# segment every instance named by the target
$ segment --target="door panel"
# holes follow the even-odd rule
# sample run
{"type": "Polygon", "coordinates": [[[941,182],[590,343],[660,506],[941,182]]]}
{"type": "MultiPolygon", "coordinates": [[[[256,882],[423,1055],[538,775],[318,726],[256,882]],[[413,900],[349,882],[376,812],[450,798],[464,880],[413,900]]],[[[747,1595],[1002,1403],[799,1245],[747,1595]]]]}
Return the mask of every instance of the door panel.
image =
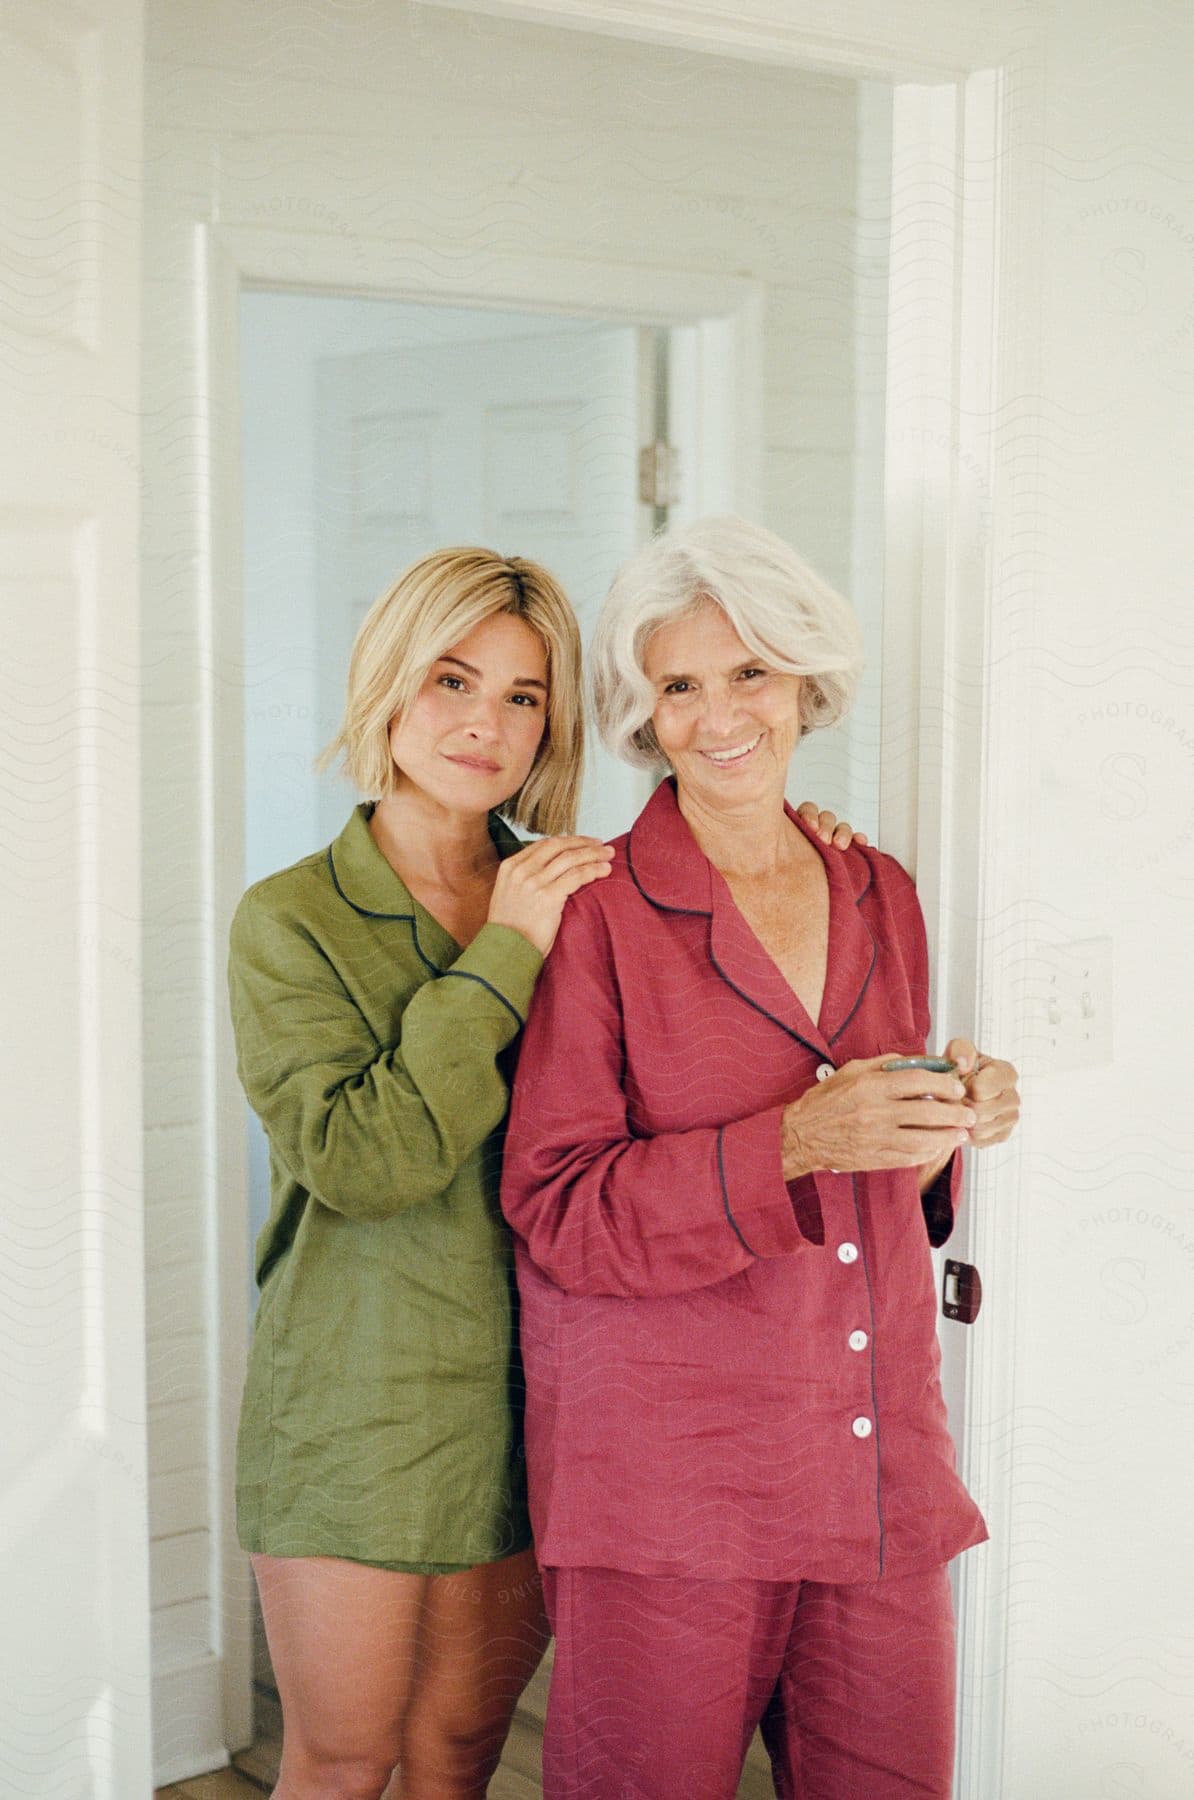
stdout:
{"type": "Polygon", "coordinates": [[[150,1787],[149,1669],[140,1070],[137,616],[139,195],[141,26],[140,0],[108,0],[100,25],[55,0],[36,7],[0,6],[0,157],[6,173],[0,208],[0,386],[7,429],[0,452],[0,589],[4,600],[5,654],[0,666],[0,795],[5,873],[0,888],[0,972],[9,1065],[0,1087],[0,1133],[6,1150],[0,1295],[3,1468],[0,1474],[0,1583],[6,1616],[0,1664],[0,1786],[16,1795],[143,1795],[150,1787]]]}
{"type": "MultiPolygon", "coordinates": [[[[586,639],[615,566],[635,548],[638,511],[635,490],[639,398],[636,329],[598,325],[590,331],[551,331],[525,338],[457,343],[325,359],[321,365],[317,417],[316,525],[318,553],[320,715],[331,719],[341,711],[350,644],[369,605],[410,561],[444,545],[475,543],[540,560],[560,579],[578,611],[586,639]]],[[[580,827],[606,837],[626,828],[647,795],[642,778],[591,744],[580,827]]],[[[320,812],[323,837],[338,829],[346,809],[343,787],[329,786],[320,812]]]]}

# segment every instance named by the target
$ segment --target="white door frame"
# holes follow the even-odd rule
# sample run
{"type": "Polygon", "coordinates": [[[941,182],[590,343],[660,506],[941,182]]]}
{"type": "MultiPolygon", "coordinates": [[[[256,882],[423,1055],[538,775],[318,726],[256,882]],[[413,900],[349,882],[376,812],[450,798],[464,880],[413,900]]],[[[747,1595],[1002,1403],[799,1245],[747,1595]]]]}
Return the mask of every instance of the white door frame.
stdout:
{"type": "MultiPolygon", "coordinates": [[[[997,350],[1013,338],[998,252],[1008,230],[999,180],[1009,93],[1026,46],[1021,26],[966,6],[904,0],[829,10],[822,0],[741,0],[733,10],[701,0],[463,0],[418,2],[893,84],[891,244],[885,439],[885,543],[881,821],[883,845],[915,871],[932,947],[933,1011],[947,1035],[964,1032],[992,1045],[1007,1042],[1014,1004],[990,977],[998,962],[993,872],[1013,858],[1018,820],[1000,801],[1005,769],[1014,767],[1025,697],[1004,692],[991,644],[998,639],[991,523],[995,485],[1011,474],[1001,442],[997,350]]],[[[992,1524],[992,1545],[958,1564],[960,1713],[955,1792],[964,1800],[1001,1800],[1010,1584],[1010,1465],[1003,1438],[1014,1408],[1016,1213],[1006,1202],[1018,1185],[1021,1149],[1016,1139],[997,1161],[970,1162],[966,1206],[950,1254],[977,1263],[1002,1300],[1000,1317],[972,1334],[950,1326],[944,1375],[962,1471],[992,1524]]]]}
{"type": "MultiPolygon", "coordinates": [[[[1008,1006],[993,1003],[982,882],[1002,826],[991,771],[999,756],[990,708],[992,607],[991,498],[995,476],[997,251],[1001,216],[997,180],[1002,81],[998,71],[983,71],[955,85],[899,85],[894,90],[892,231],[886,421],[882,844],[914,870],[930,939],[934,1015],[939,1043],[958,1033],[992,1045],[1003,1043],[1008,1006]]],[[[1002,1795],[1010,1540],[1000,1529],[1010,1507],[1010,1471],[1002,1434],[1013,1405],[1015,1239],[1001,1195],[1016,1181],[1017,1145],[999,1166],[971,1157],[967,1171],[967,1201],[948,1254],[977,1265],[1002,1304],[998,1331],[943,1324],[943,1377],[962,1473],[991,1522],[994,1543],[956,1563],[959,1711],[956,1792],[961,1800],[996,1800],[1002,1795]]]]}
{"type": "Polygon", "coordinates": [[[423,242],[200,224],[198,234],[199,291],[204,305],[201,400],[209,501],[204,524],[205,556],[200,575],[201,688],[199,765],[203,772],[205,918],[209,921],[205,978],[212,1026],[204,1052],[209,1181],[208,1206],[215,1242],[210,1330],[217,1360],[212,1472],[213,1592],[218,1598],[228,1748],[242,1748],[251,1738],[250,1588],[236,1538],[232,1470],[249,1328],[244,1298],[250,1203],[242,1095],[237,1080],[224,980],[229,923],[243,887],[243,589],[241,497],[240,300],[248,290],[295,290],[442,305],[669,325],[683,357],[688,395],[679,445],[683,468],[700,472],[700,509],[755,511],[760,496],[763,286],[753,280],[561,258],[494,256],[473,274],[442,266],[423,242]]]}

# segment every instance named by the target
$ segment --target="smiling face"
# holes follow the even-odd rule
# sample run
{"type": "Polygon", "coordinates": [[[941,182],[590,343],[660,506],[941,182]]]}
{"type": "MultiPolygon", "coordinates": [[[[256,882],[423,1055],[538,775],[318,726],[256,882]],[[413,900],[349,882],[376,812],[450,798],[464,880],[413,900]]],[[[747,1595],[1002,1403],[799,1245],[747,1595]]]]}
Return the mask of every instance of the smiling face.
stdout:
{"type": "Polygon", "coordinates": [[[713,811],[769,801],[782,805],[790,758],[799,739],[801,677],[782,672],[747,648],[719,605],[706,600],[692,613],[658,628],[647,642],[643,668],[657,695],[652,723],[659,746],[675,773],[681,794],[713,811]]]}
{"type": "Polygon", "coordinates": [[[389,749],[399,773],[398,788],[409,782],[453,812],[489,812],[519,791],[530,773],[546,727],[548,660],[543,641],[523,620],[511,614],[496,614],[482,621],[434,662],[412,704],[390,724],[389,749]]]}

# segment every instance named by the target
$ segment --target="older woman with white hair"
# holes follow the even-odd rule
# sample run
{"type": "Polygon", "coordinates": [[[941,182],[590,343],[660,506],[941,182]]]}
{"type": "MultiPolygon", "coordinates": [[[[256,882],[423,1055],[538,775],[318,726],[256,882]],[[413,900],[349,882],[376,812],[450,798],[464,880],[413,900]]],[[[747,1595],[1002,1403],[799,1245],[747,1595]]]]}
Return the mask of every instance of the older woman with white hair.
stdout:
{"type": "Polygon", "coordinates": [[[735,1793],[747,1743],[761,1723],[780,1796],[877,1800],[950,1794],[954,1676],[948,1560],[987,1534],[957,1474],[939,1382],[931,1247],[949,1236],[958,1195],[961,1149],[1006,1139],[1018,1114],[1015,1070],[956,1037],[935,1069],[923,1066],[929,1027],[926,938],[913,883],[893,858],[857,844],[835,857],[784,801],[790,760],[802,735],[847,711],[860,669],[860,634],[848,605],[773,533],[730,518],[663,535],[618,573],[594,643],[596,702],[605,740],[631,762],[671,769],[616,852],[610,876],[574,894],[530,1009],[513,1098],[502,1201],[517,1238],[531,1515],[557,1647],[544,1750],[548,1799],[726,1800],[735,1793]]]}

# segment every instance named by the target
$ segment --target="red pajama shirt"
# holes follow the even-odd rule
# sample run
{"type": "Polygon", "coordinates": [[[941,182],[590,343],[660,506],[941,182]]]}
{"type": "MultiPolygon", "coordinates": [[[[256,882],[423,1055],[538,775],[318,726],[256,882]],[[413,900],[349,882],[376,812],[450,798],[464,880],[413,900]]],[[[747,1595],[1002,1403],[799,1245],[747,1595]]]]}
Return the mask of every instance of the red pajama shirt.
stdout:
{"type": "Polygon", "coordinates": [[[696,844],[666,780],[617,849],[611,875],[572,896],[537,988],[522,1041],[505,1152],[502,1204],[516,1235],[531,1513],[540,1564],[712,1581],[868,1583],[934,1570],[987,1535],[981,1516],[958,1477],[939,1381],[935,1283],[929,1250],[952,1229],[960,1158],[922,1200],[916,1170],[816,1174],[785,1184],[780,1151],[783,1106],[852,1058],[923,1053],[929,1027],[926,934],[912,881],[893,859],[868,847],[829,851],[794,817],[824,860],[831,899],[827,975],[819,1019],[812,1021],[733,903],[728,887],[696,844]]]}

